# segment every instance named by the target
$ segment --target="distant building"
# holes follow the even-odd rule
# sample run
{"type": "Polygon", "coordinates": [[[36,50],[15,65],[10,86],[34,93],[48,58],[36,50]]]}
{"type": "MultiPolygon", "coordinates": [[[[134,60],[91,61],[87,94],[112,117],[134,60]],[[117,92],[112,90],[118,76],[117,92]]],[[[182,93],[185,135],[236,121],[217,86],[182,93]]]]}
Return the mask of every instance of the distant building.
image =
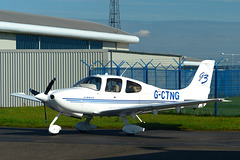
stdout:
{"type": "Polygon", "coordinates": [[[182,60],[183,58],[184,62],[182,66],[192,67],[191,66],[193,67],[196,66],[198,67],[202,61],[202,60],[190,57],[183,57],[182,60]]]}

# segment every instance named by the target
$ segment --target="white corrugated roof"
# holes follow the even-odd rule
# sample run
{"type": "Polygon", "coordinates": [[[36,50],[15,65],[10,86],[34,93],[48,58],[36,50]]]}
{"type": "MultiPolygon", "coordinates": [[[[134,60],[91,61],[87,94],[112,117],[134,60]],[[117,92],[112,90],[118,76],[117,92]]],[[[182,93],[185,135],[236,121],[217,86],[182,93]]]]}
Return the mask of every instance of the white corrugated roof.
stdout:
{"type": "Polygon", "coordinates": [[[24,13],[0,10],[0,32],[10,32],[15,33],[43,35],[56,36],[74,38],[107,41],[115,42],[132,43],[139,43],[139,38],[123,31],[101,24],[88,21],[73,19],[54,17],[40,15],[24,13]]]}

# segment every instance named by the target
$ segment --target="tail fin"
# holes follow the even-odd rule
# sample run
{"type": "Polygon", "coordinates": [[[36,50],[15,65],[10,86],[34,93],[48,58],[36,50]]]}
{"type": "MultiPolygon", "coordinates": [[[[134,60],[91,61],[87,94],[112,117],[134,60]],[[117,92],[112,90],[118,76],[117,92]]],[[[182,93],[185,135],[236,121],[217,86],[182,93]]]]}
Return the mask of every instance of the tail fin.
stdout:
{"type": "Polygon", "coordinates": [[[205,60],[203,61],[202,61],[192,81],[189,86],[184,89],[182,89],[183,95],[184,93],[184,97],[185,101],[187,99],[207,99],[210,92],[210,88],[212,77],[215,60],[205,60]]]}

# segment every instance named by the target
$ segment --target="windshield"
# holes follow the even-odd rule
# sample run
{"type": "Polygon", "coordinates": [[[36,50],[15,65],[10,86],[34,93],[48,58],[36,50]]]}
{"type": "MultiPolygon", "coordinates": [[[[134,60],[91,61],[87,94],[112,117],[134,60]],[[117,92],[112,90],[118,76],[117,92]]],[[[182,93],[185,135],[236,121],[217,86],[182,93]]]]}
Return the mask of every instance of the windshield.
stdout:
{"type": "Polygon", "coordinates": [[[93,89],[99,91],[101,87],[101,78],[97,77],[89,77],[85,78],[81,80],[74,85],[72,86],[75,87],[81,87],[93,89]]]}

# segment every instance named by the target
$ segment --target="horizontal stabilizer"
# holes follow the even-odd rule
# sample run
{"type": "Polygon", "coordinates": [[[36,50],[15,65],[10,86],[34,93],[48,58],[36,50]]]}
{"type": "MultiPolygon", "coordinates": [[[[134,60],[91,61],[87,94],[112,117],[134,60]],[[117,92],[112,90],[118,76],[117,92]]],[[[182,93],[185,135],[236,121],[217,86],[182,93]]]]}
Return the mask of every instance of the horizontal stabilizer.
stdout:
{"type": "Polygon", "coordinates": [[[13,93],[9,95],[16,97],[21,98],[22,98],[34,101],[38,102],[42,102],[41,101],[37,99],[33,96],[27,95],[24,93],[13,93]]]}

